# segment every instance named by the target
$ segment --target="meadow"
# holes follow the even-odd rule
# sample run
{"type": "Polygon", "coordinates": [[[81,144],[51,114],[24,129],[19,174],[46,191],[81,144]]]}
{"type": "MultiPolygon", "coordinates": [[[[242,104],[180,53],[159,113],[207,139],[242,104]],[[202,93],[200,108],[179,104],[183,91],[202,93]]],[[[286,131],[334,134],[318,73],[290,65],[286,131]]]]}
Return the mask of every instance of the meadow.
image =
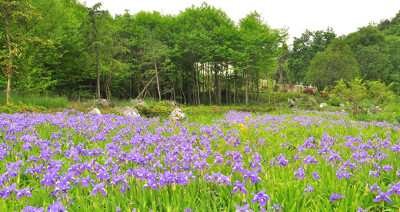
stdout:
{"type": "Polygon", "coordinates": [[[265,114],[233,111],[218,115],[212,113],[189,116],[187,120],[180,123],[158,118],[133,118],[114,115],[88,115],[72,109],[53,114],[33,113],[0,114],[0,197],[0,211],[239,211],[264,211],[271,210],[296,211],[400,211],[400,136],[398,123],[354,121],[347,113],[341,112],[294,110],[284,113],[277,111],[265,114]]]}

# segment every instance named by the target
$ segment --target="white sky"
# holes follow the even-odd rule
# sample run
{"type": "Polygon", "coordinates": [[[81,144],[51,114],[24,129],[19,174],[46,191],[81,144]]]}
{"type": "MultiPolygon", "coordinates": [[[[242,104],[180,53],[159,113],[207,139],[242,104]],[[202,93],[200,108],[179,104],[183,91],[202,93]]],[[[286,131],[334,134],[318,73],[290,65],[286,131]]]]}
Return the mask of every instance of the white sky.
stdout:
{"type": "Polygon", "coordinates": [[[225,11],[230,18],[237,23],[242,18],[247,14],[255,10],[261,14],[265,22],[273,28],[288,28],[290,38],[287,43],[291,44],[294,37],[300,37],[303,32],[307,29],[312,31],[317,30],[325,30],[328,26],[333,28],[337,35],[348,34],[355,31],[360,27],[365,26],[372,22],[378,23],[383,19],[389,19],[395,16],[400,9],[400,0],[299,0],[78,0],[83,3],[86,2],[86,6],[90,7],[99,2],[103,3],[102,9],[107,9],[112,15],[124,13],[127,8],[132,15],[142,10],[147,11],[151,11],[155,10],[165,14],[177,14],[192,5],[199,6],[205,1],[209,4],[225,11]]]}

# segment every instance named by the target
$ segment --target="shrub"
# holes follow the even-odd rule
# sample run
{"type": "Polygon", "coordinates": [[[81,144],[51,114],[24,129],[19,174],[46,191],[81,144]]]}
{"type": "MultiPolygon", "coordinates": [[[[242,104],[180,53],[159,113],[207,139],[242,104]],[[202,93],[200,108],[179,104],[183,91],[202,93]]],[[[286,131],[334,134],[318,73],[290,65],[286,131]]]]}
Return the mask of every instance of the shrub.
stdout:
{"type": "Polygon", "coordinates": [[[0,113],[4,113],[11,114],[18,113],[37,112],[42,112],[46,110],[46,108],[41,106],[37,106],[29,104],[28,105],[21,103],[23,102],[18,102],[18,104],[11,103],[4,105],[0,106],[0,113]]]}
{"type": "Polygon", "coordinates": [[[325,92],[321,94],[321,97],[324,98],[328,98],[329,96],[330,95],[326,92],[325,92]]]}
{"type": "Polygon", "coordinates": [[[311,88],[306,88],[301,92],[308,95],[314,95],[314,90],[311,88]]]}

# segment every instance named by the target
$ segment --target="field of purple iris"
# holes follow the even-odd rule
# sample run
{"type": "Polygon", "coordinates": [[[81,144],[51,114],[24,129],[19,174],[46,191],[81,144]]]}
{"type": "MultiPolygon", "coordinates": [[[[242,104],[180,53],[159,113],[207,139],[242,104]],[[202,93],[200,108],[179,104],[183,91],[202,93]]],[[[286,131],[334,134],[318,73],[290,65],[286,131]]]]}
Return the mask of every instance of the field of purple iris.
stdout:
{"type": "Polygon", "coordinates": [[[222,118],[213,120],[212,115],[206,122],[172,122],[168,120],[123,117],[114,115],[88,115],[78,112],[66,110],[56,114],[0,114],[0,211],[265,211],[269,210],[300,211],[400,211],[400,127],[398,123],[352,121],[345,113],[328,113],[309,111],[295,111],[281,115],[247,113],[231,111],[222,118]]]}

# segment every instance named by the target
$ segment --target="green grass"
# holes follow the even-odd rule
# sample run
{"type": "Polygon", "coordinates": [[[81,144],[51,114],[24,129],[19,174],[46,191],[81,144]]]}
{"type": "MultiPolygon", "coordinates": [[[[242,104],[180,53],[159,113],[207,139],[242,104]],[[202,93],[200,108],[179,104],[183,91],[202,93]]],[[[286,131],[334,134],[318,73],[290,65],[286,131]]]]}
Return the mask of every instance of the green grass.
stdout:
{"type": "MultiPolygon", "coordinates": [[[[20,102],[26,105],[34,105],[44,107],[48,109],[59,109],[66,108],[68,107],[70,103],[66,97],[57,97],[59,96],[49,97],[37,95],[24,96],[13,93],[12,93],[10,98],[12,103],[17,104],[20,102]]],[[[6,103],[6,93],[0,93],[0,105],[5,105],[6,103]]]]}

